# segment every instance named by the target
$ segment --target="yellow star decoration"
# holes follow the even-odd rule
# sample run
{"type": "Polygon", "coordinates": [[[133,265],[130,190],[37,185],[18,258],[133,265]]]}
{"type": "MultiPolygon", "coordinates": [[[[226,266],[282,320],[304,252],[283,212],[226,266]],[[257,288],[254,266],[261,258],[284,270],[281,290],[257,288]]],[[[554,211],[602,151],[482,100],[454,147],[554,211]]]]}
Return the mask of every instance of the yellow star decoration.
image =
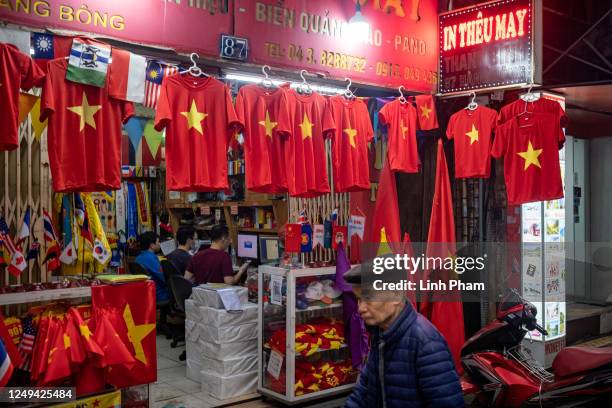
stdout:
{"type": "Polygon", "coordinates": [[[92,333],[89,328],[88,325],[84,324],[79,326],[80,332],[82,336],[86,338],[87,341],[89,341],[92,334],[92,333]]]}
{"type": "Polygon", "coordinates": [[[57,347],[53,347],[49,352],[48,359],[48,364],[50,364],[51,363],[53,358],[53,354],[57,351],[57,347]]]}
{"type": "Polygon", "coordinates": [[[349,127],[349,128],[344,129],[344,132],[348,135],[350,144],[353,148],[356,148],[356,145],[355,138],[357,134],[357,130],[349,127]]]}
{"type": "Polygon", "coordinates": [[[406,132],[408,131],[408,127],[406,126],[402,118],[400,121],[400,126],[402,134],[402,137],[405,141],[406,137],[406,132]]]}
{"type": "Polygon", "coordinates": [[[133,319],[131,309],[129,304],[126,304],[123,314],[123,317],[127,327],[129,341],[132,343],[135,351],[135,358],[146,365],[147,363],[147,359],[143,349],[142,342],[145,337],[154,330],[156,325],[154,323],[148,324],[136,325],[133,319]]]}
{"type": "Polygon", "coordinates": [[[279,123],[271,121],[269,111],[267,110],[266,109],[265,120],[259,121],[259,124],[265,128],[265,132],[266,136],[271,137],[272,137],[273,133],[273,130],[277,125],[279,123]]]}
{"type": "Polygon", "coordinates": [[[304,140],[309,137],[312,138],[312,129],[314,125],[313,124],[309,119],[306,112],[304,112],[303,122],[299,125],[301,129],[302,135],[302,139],[304,140]]]}
{"type": "Polygon", "coordinates": [[[471,131],[467,132],[466,134],[470,139],[470,144],[471,146],[474,142],[479,141],[479,132],[476,128],[474,124],[473,123],[471,131]]]}
{"type": "Polygon", "coordinates": [[[190,110],[186,112],[179,112],[186,118],[188,122],[188,130],[193,128],[197,131],[203,136],[203,130],[201,122],[209,115],[203,112],[199,112],[196,104],[195,99],[192,99],[190,110]]]}
{"type": "Polygon", "coordinates": [[[79,131],[83,131],[86,124],[90,126],[94,129],[96,129],[96,123],[94,117],[95,114],[102,108],[101,105],[89,105],[86,93],[83,91],[82,103],[79,105],[71,107],[67,107],[68,110],[80,116],[80,127],[79,131]]]}
{"type": "Polygon", "coordinates": [[[66,334],[63,335],[64,348],[67,349],[71,347],[71,341],[70,336],[69,336],[66,334]]]}
{"type": "Polygon", "coordinates": [[[540,165],[539,157],[542,153],[544,149],[534,149],[532,145],[531,141],[529,141],[527,150],[523,152],[516,153],[525,160],[524,166],[524,170],[527,170],[532,163],[536,167],[541,168],[541,163],[540,165]]]}
{"type": "Polygon", "coordinates": [[[423,106],[420,106],[422,116],[427,119],[429,119],[429,115],[432,110],[425,105],[421,105],[423,106]]]}

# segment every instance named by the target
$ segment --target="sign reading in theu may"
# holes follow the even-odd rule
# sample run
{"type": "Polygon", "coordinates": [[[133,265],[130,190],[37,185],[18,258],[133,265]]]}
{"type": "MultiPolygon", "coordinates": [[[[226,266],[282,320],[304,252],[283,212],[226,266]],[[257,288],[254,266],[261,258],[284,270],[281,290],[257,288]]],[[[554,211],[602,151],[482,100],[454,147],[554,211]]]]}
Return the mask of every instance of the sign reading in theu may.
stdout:
{"type": "Polygon", "coordinates": [[[440,74],[439,89],[440,93],[448,93],[494,87],[506,87],[516,84],[532,82],[533,68],[533,44],[534,32],[532,0],[505,0],[495,1],[442,14],[439,18],[439,40],[440,44],[439,69],[440,74]]]}

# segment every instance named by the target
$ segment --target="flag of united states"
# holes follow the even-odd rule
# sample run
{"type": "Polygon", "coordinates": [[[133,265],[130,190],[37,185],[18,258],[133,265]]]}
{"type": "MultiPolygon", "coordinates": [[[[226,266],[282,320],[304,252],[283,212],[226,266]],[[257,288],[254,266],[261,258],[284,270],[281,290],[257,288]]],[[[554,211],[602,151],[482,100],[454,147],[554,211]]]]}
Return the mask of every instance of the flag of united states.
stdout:
{"type": "Polygon", "coordinates": [[[22,357],[22,363],[19,368],[25,371],[29,371],[31,362],[32,353],[36,336],[36,330],[33,324],[32,318],[33,317],[29,316],[21,320],[22,322],[23,332],[21,342],[19,346],[19,351],[22,357]]]}
{"type": "Polygon", "coordinates": [[[168,65],[158,61],[151,60],[147,64],[147,68],[145,86],[145,93],[144,106],[155,109],[160,92],[163,79],[168,76],[173,75],[179,71],[177,67],[168,65]]]}

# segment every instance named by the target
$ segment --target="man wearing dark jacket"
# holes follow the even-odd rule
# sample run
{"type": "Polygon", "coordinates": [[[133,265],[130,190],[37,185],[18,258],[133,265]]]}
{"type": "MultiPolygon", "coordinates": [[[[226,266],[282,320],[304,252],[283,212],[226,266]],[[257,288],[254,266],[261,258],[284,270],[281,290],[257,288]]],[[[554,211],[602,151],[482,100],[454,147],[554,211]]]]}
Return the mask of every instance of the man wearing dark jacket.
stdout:
{"type": "Polygon", "coordinates": [[[374,333],[368,358],[357,383],[345,406],[347,408],[455,408],[464,407],[462,392],[451,354],[445,340],[435,327],[423,316],[416,312],[410,303],[406,302],[406,298],[403,292],[374,293],[372,289],[368,290],[365,275],[372,272],[366,263],[351,269],[345,276],[346,281],[352,284],[359,303],[359,312],[367,326],[374,326],[374,333]],[[362,273],[364,277],[362,286],[362,273]]]}

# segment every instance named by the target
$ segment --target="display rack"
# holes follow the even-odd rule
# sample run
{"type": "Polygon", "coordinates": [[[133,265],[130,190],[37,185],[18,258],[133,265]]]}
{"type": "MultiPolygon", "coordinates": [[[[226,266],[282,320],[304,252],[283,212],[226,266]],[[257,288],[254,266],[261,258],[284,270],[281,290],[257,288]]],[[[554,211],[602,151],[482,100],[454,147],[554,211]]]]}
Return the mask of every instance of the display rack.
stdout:
{"type": "Polygon", "coordinates": [[[91,296],[91,287],[80,287],[76,288],[54,289],[35,291],[2,294],[0,297],[0,305],[8,305],[41,302],[83,298],[91,296]]]}
{"type": "Polygon", "coordinates": [[[296,325],[309,323],[318,318],[329,318],[342,323],[343,307],[340,296],[330,304],[313,304],[299,309],[296,305],[296,286],[312,281],[335,280],[335,267],[317,268],[289,269],[264,265],[259,268],[258,339],[258,367],[259,371],[258,382],[258,391],[263,395],[282,402],[292,404],[331,396],[352,390],[358,373],[352,371],[347,375],[344,382],[332,387],[315,391],[307,390],[302,394],[296,391],[296,366],[299,361],[326,361],[339,362],[350,361],[350,350],[346,342],[333,349],[321,348],[311,355],[307,357],[296,351],[296,325]],[[281,353],[270,346],[269,342],[273,332],[285,330],[285,350],[279,370],[281,374],[275,378],[268,367],[272,353],[276,352],[277,358],[281,353]]]}

